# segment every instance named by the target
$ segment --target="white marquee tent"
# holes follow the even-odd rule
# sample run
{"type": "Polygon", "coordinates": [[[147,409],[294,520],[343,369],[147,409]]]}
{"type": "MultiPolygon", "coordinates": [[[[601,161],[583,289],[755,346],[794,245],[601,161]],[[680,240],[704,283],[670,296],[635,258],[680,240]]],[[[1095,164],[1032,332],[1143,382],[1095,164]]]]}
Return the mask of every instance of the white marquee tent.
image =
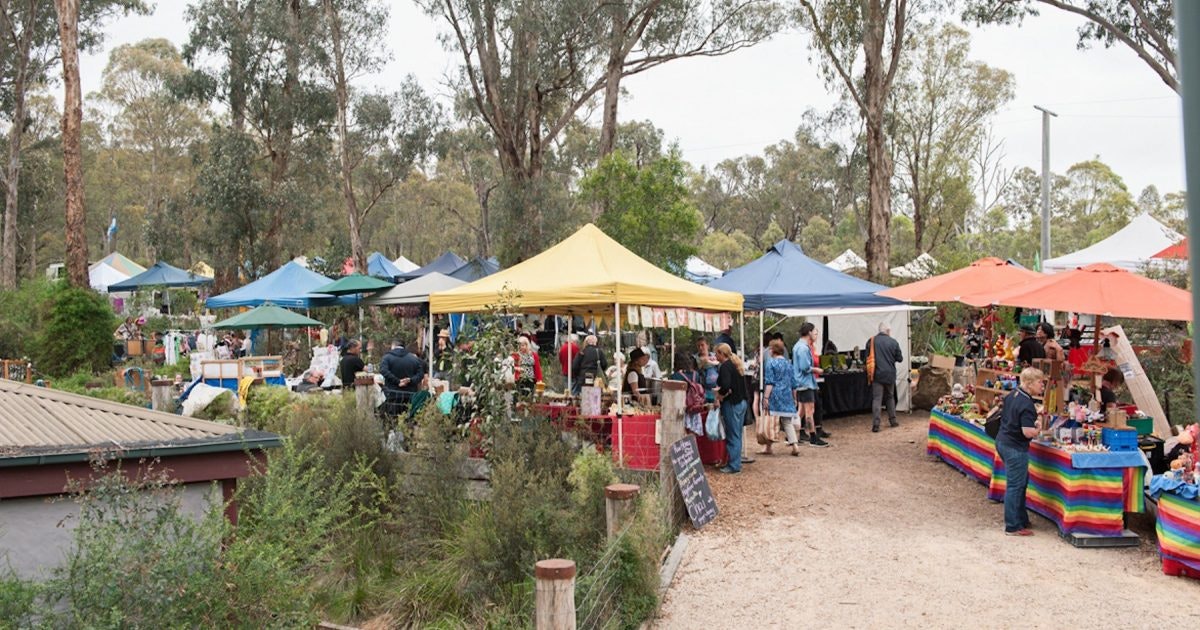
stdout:
{"type": "Polygon", "coordinates": [[[939,263],[934,258],[927,253],[922,253],[918,257],[906,264],[900,267],[895,267],[890,269],[891,275],[901,279],[912,280],[918,280],[933,276],[939,263]]]}
{"type": "Polygon", "coordinates": [[[865,269],[867,265],[865,260],[851,249],[847,249],[841,254],[826,264],[826,266],[840,272],[844,272],[856,269],[865,269]]]}
{"type": "Polygon", "coordinates": [[[109,286],[126,280],[131,277],[125,274],[104,262],[100,262],[93,265],[89,270],[89,285],[95,290],[102,293],[106,293],[109,286]]]}
{"type": "Polygon", "coordinates": [[[1138,272],[1151,262],[1152,256],[1181,240],[1183,236],[1158,221],[1145,212],[1131,220],[1125,227],[1102,241],[1075,252],[1043,261],[1043,272],[1056,273],[1095,263],[1107,263],[1131,272],[1138,272]]]}
{"type": "Polygon", "coordinates": [[[724,272],[720,269],[710,264],[696,256],[691,256],[686,260],[685,277],[689,280],[703,284],[722,277],[724,272]]]}
{"type": "Polygon", "coordinates": [[[404,273],[409,273],[420,268],[420,266],[402,255],[391,262],[404,273]]]}

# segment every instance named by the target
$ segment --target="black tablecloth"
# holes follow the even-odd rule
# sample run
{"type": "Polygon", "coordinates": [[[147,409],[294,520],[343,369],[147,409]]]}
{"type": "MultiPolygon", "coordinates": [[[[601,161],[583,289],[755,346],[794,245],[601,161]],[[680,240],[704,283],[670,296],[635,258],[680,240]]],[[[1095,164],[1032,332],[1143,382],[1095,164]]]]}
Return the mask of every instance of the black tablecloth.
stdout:
{"type": "Polygon", "coordinates": [[[820,384],[819,392],[822,414],[824,416],[839,415],[866,412],[870,412],[872,404],[871,391],[864,371],[828,373],[824,376],[824,382],[820,384]]]}

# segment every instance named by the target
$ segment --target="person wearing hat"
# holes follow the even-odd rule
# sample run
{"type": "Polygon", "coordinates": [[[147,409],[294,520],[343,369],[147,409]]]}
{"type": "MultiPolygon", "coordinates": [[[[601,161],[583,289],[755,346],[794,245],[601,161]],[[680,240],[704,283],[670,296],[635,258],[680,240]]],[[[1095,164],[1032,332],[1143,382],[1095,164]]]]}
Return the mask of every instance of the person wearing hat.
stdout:
{"type": "Polygon", "coordinates": [[[434,362],[434,378],[439,379],[448,379],[450,373],[453,368],[453,345],[450,338],[450,333],[448,329],[443,329],[438,332],[433,350],[434,362]]]}
{"type": "Polygon", "coordinates": [[[1018,363],[1024,366],[1031,366],[1034,359],[1042,359],[1046,358],[1046,354],[1044,346],[1036,337],[1036,327],[1032,325],[1021,326],[1022,339],[1019,344],[1018,349],[1018,363]]]}
{"type": "Polygon", "coordinates": [[[641,370],[648,363],[650,358],[648,354],[640,348],[636,347],[630,352],[622,385],[622,393],[630,394],[632,399],[644,406],[649,406],[650,399],[647,381],[641,370]]]}

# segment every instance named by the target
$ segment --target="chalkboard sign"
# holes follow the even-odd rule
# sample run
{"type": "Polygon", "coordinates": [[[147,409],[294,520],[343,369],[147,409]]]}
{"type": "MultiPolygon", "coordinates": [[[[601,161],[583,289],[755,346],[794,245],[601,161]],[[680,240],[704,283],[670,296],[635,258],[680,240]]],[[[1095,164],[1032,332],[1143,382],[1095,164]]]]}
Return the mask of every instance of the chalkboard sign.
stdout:
{"type": "Polygon", "coordinates": [[[672,444],[670,448],[670,457],[679,488],[687,508],[693,526],[699,529],[714,519],[718,513],[718,509],[705,475],[694,436],[690,435],[672,444]]]}

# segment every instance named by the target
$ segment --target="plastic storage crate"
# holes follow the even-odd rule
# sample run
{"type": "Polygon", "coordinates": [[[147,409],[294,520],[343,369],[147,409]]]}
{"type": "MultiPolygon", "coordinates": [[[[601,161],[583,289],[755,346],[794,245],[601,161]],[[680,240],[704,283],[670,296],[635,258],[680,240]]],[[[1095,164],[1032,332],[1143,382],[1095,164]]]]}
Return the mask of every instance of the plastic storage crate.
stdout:
{"type": "Polygon", "coordinates": [[[1138,431],[1132,428],[1118,429],[1105,427],[1102,431],[1102,443],[1109,448],[1110,451],[1133,451],[1138,449],[1138,431]]]}

